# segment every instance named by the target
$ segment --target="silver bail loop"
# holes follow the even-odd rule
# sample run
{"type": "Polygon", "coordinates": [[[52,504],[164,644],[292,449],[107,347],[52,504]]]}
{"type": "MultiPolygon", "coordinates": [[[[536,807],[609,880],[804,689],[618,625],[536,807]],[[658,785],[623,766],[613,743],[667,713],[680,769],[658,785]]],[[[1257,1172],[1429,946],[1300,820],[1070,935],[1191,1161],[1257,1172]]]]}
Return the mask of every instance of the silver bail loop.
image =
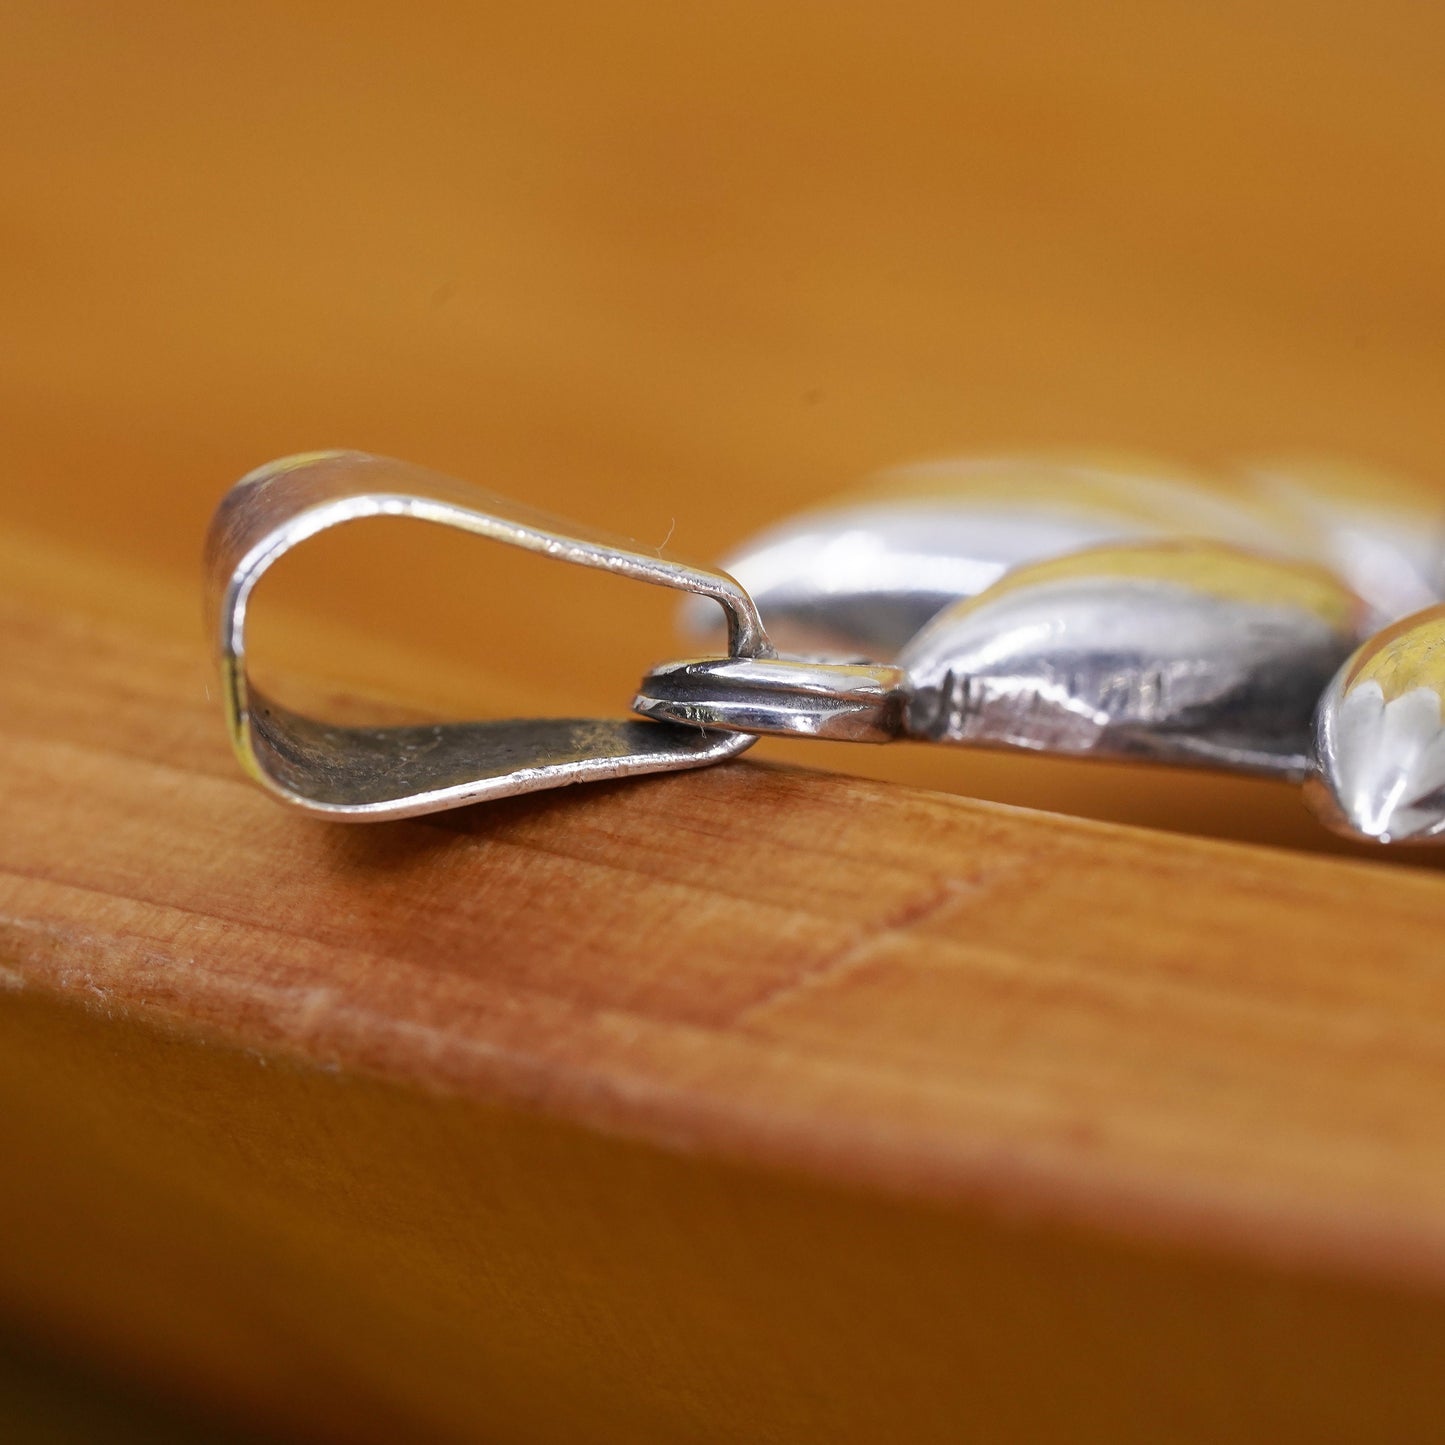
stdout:
{"type": "Polygon", "coordinates": [[[579,529],[438,473],[365,453],[333,451],[287,457],[251,473],[228,492],[212,520],[205,551],[208,606],[217,623],[215,642],[225,714],[234,749],[247,773],[276,796],[310,813],[333,819],[373,820],[406,817],[576,782],[696,768],[737,755],[756,741],[752,736],[663,722],[630,720],[534,719],[388,727],[357,727],[328,724],[293,712],[258,692],[246,673],[246,621],[251,592],[261,577],[285,552],[323,531],[362,518],[396,515],[443,525],[559,560],[710,598],[724,608],[731,658],[766,658],[773,654],[753,602],[727,575],[648,554],[594,532],[579,529]]]}

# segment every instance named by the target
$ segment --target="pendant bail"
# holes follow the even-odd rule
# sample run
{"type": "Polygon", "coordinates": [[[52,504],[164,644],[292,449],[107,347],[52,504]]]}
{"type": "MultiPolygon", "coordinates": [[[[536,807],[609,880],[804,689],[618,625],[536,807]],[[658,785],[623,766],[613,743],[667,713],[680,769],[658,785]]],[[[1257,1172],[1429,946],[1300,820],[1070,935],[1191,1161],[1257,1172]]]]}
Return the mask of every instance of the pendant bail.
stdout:
{"type": "Polygon", "coordinates": [[[294,546],[326,530],[362,518],[394,515],[444,525],[558,560],[709,598],[722,607],[727,620],[730,658],[771,657],[772,649],[752,600],[728,575],[649,554],[627,543],[561,522],[462,482],[404,463],[359,452],[329,451],[287,457],[249,474],[226,495],[212,521],[205,556],[210,615],[218,620],[215,642],[226,721],[235,751],[247,774],[276,796],[310,813],[333,819],[371,820],[406,817],[583,781],[696,768],[734,756],[753,744],[754,736],[653,720],[537,719],[446,723],[398,727],[355,727],[324,723],[289,710],[254,688],[246,667],[246,626],[250,595],[262,575],[294,546]]]}

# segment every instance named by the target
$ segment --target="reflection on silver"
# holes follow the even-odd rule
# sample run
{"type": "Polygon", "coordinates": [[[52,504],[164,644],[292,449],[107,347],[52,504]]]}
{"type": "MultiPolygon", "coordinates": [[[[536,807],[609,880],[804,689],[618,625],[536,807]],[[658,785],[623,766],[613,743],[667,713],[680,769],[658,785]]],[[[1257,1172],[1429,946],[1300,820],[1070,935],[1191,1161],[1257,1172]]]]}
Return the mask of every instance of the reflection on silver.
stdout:
{"type": "MultiPolygon", "coordinates": [[[[939,461],[900,468],[873,481],[872,495],[804,513],[767,531],[726,559],[724,566],[753,596],[776,644],[785,652],[890,659],[945,606],[979,594],[1017,567],[1096,545],[1177,538],[1223,542],[1328,565],[1368,603],[1362,633],[1445,597],[1445,514],[1422,503],[1417,488],[1356,467],[1289,458],[1243,464],[1224,477],[1192,476],[1161,463],[1115,458],[1014,458],[939,461]]],[[[716,619],[689,605],[684,616],[690,634],[703,637],[716,619]]]]}
{"type": "Polygon", "coordinates": [[[902,734],[907,696],[903,669],[881,665],[820,663],[793,659],[728,658],[691,660],[659,666],[647,676],[632,706],[642,716],[703,727],[873,743],[891,741],[902,734]]]}
{"type": "Polygon", "coordinates": [[[905,648],[898,661],[909,677],[908,733],[917,738],[1079,755],[1146,758],[1299,778],[1309,770],[1309,725],[1321,690],[1355,642],[1359,601],[1325,571],[1211,543],[1178,543],[1097,549],[1018,569],[991,591],[943,612],[905,648]]]}
{"type": "Polygon", "coordinates": [[[205,553],[210,614],[220,620],[216,643],[225,711],[233,745],[246,772],[275,795],[314,814],[345,820],[406,817],[568,783],[698,767],[738,754],[754,740],[744,733],[704,733],[694,727],[624,720],[558,719],[439,724],[419,727],[366,728],[333,726],[300,716],[256,692],[246,673],[246,618],[252,591],[264,572],[292,547],[326,529],[361,518],[393,515],[445,525],[553,558],[696,594],[721,606],[727,620],[730,654],[741,658],[772,654],[751,599],[727,576],[636,551],[631,545],[579,530],[457,481],[403,463],[359,453],[323,452],[283,459],[248,475],[227,494],[212,522],[205,553]]]}
{"type": "MultiPolygon", "coordinates": [[[[1018,566],[1103,543],[1186,536],[1278,549],[1278,537],[1269,519],[1162,464],[1128,459],[1002,457],[949,460],[902,467],[873,480],[870,496],[805,513],[774,527],[731,555],[723,564],[753,596],[775,642],[785,653],[858,655],[889,661],[943,607],[980,593],[1018,566]]],[[[691,634],[704,635],[715,619],[690,606],[684,615],[691,634]]]]}
{"type": "Polygon", "coordinates": [[[986,592],[943,611],[904,649],[895,668],[830,666],[786,661],[678,664],[655,671],[644,683],[638,706],[649,716],[726,727],[881,741],[891,737],[1082,756],[1139,758],[1301,779],[1310,769],[1310,724],[1320,692],[1353,646],[1362,604],[1327,571],[1214,543],[1150,543],[1094,549],[1016,569],[986,592]]]}
{"type": "Polygon", "coordinates": [[[1307,795],[1317,814],[1336,831],[1386,842],[1445,841],[1445,729],[1442,725],[1442,700],[1445,696],[1445,607],[1436,607],[1402,621],[1365,644],[1344,664],[1323,695],[1317,717],[1315,740],[1318,775],[1308,784],[1307,795]]]}
{"type": "MultiPolygon", "coordinates": [[[[248,476],[221,503],[207,541],[207,574],[227,722],[243,768],[274,795],[319,816],[358,819],[401,817],[583,780],[696,767],[737,755],[765,731],[878,743],[898,738],[1114,758],[1139,758],[1298,778],[1317,766],[1310,797],[1333,827],[1382,841],[1445,838],[1445,605],[1398,622],[1348,658],[1369,609],[1331,570],[1206,537],[1165,541],[1150,536],[1004,565],[1001,543],[991,584],[975,595],[950,601],[885,664],[777,658],[750,596],[729,576],[650,555],[415,467],[358,453],[326,452],[285,459],[248,476]],[[246,673],[246,622],[253,589],[264,572],[293,546],[333,526],[369,516],[399,516],[445,525],[561,560],[688,592],[723,609],[729,654],[660,666],[645,680],[633,706],[646,720],[541,719],[376,728],[335,726],[301,716],[257,692],[246,673]],[[1309,721],[1323,691],[1314,736],[1309,721]]],[[[1400,579],[1383,542],[1369,555],[1397,585],[1394,604],[1427,579],[1434,541],[1418,549],[1411,578],[1400,579]]],[[[1206,500],[1193,513],[1200,531],[1229,531],[1228,515],[1206,500]]],[[[1341,559],[1350,533],[1339,510],[1322,513],[1316,543],[1328,521],[1341,559]]],[[[921,586],[892,593],[905,611],[939,595],[921,586]]],[[[1263,506],[1233,514],[1242,533],[1262,527],[1263,506]]]]}

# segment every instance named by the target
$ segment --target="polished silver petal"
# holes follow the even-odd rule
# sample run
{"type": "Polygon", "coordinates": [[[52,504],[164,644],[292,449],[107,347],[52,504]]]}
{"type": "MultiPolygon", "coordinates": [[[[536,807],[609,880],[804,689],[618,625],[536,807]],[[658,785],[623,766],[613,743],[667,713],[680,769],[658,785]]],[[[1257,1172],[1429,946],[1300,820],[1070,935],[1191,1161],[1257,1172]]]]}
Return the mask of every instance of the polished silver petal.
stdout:
{"type": "MultiPolygon", "coordinates": [[[[751,593],[783,652],[892,659],[913,634],[947,605],[980,593],[1016,566],[1111,542],[1180,538],[1220,541],[1316,562],[1334,569],[1368,605],[1360,636],[1445,598],[1445,513],[1416,484],[1372,468],[1335,460],[1285,457],[1241,461],[1219,475],[1197,474],[1148,458],[1082,456],[949,459],[900,467],[875,478],[857,498],[803,513],[772,528],[732,554],[724,565],[751,593]]],[[[716,625],[714,616],[694,602],[686,609],[687,631],[701,637],[716,625]]]]}
{"type": "MultiPolygon", "coordinates": [[[[784,652],[890,660],[931,617],[956,601],[979,594],[1017,566],[1109,542],[1191,536],[1288,551],[1273,514],[1254,508],[1248,488],[1235,494],[1163,464],[1138,459],[1001,457],[945,460],[902,467],[876,478],[863,497],[789,518],[730,555],[723,565],[752,595],[776,645],[784,652]]],[[[700,637],[716,626],[715,616],[691,603],[685,612],[687,631],[700,637]]]]}
{"type": "Polygon", "coordinates": [[[1317,715],[1315,745],[1318,772],[1306,791],[1312,805],[1325,822],[1342,833],[1388,842],[1445,840],[1445,728],[1442,724],[1442,698],[1445,694],[1445,607],[1434,607],[1400,622],[1363,645],[1339,671],[1324,693],[1317,715]]]}
{"type": "Polygon", "coordinates": [[[1360,601],[1325,570],[1209,542],[1110,546],[1016,569],[987,593],[948,608],[905,648],[898,661],[909,677],[908,735],[925,740],[1079,755],[1149,759],[1300,778],[1310,769],[1310,722],[1321,691],[1354,645],[1361,607],[1360,601]]]}

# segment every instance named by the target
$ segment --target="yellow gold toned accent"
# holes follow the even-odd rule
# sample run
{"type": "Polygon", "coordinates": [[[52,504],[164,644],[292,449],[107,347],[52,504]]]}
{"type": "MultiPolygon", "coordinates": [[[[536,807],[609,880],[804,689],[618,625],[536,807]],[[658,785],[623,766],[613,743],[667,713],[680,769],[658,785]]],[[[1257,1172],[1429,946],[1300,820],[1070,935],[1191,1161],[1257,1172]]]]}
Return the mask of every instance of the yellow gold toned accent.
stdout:
{"type": "Polygon", "coordinates": [[[1252,553],[1225,545],[1199,542],[1165,542],[1088,549],[1061,558],[1030,564],[1008,574],[972,604],[1023,587],[1034,587],[1042,581],[1109,578],[1151,581],[1192,588],[1220,599],[1301,608],[1337,627],[1353,627],[1360,611],[1360,602],[1327,570],[1313,564],[1252,553]]]}
{"type": "Polygon", "coordinates": [[[1386,702],[1418,688],[1430,689],[1445,701],[1445,606],[1440,606],[1404,619],[1381,633],[1355,655],[1345,679],[1346,692],[1373,680],[1380,688],[1386,702]]]}

